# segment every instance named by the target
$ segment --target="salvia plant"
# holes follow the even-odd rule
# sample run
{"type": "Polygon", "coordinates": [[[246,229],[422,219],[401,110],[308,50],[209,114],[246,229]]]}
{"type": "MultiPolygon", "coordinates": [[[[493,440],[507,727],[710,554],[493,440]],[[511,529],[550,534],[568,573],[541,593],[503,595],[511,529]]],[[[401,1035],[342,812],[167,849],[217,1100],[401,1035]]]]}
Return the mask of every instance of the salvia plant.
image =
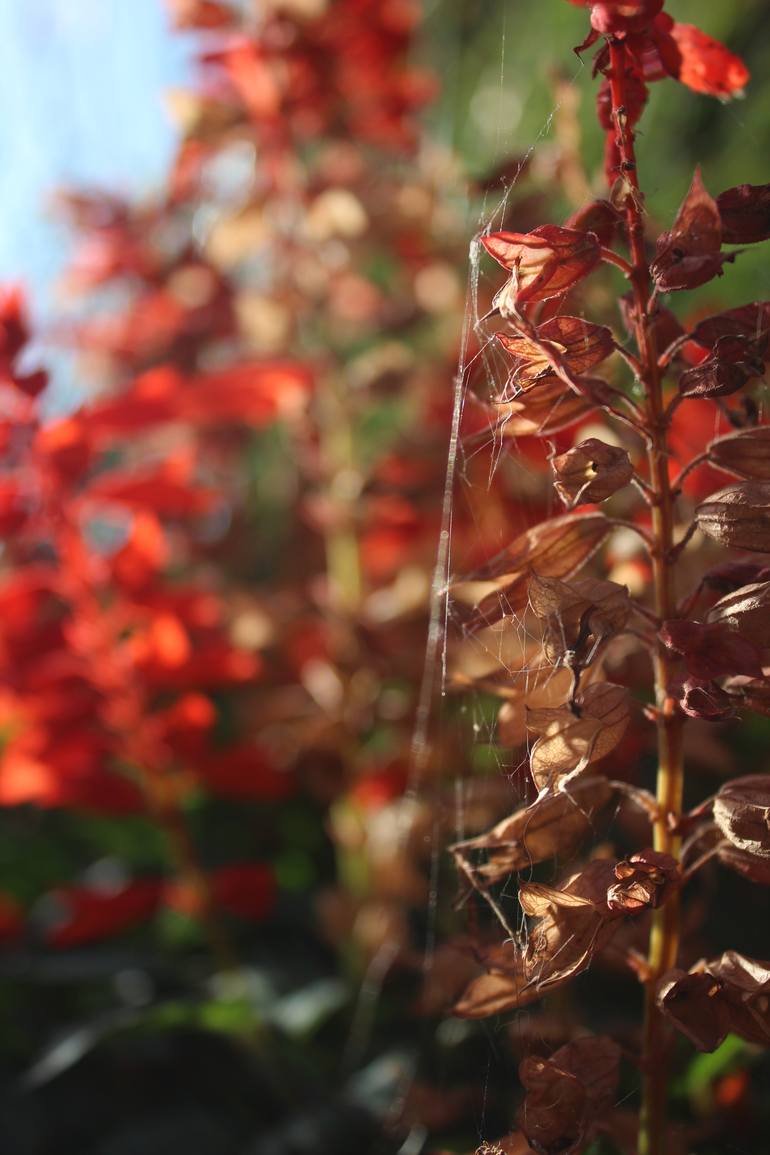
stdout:
{"type": "Polygon", "coordinates": [[[656,237],[651,229],[634,142],[652,83],[670,78],[720,100],[740,95],[749,75],[741,60],[697,28],[673,22],[661,0],[570,1],[588,11],[590,30],[578,53],[594,48],[598,119],[605,134],[606,195],[575,212],[565,223],[482,235],[484,249],[506,272],[483,323],[505,366],[487,408],[496,439],[536,432],[547,442],[557,512],[530,526],[483,568],[452,583],[449,594],[464,627],[453,680],[502,697],[497,734],[502,746],[528,745],[527,764],[535,796],[489,830],[452,846],[461,879],[494,916],[476,927],[474,953],[478,967],[454,1009],[470,1020],[519,1010],[558,991],[597,962],[612,960],[638,979],[643,991],[643,1024],[620,1040],[576,1031],[551,1055],[538,1048],[521,1062],[518,1131],[499,1142],[504,1151],[576,1155],[605,1136],[637,1155],[668,1155],[691,1150],[692,1137],[669,1126],[666,1104],[685,1040],[700,1051],[715,1051],[729,1034],[759,1046],[770,1042],[770,964],[731,950],[700,958],[697,922],[699,872],[718,863],[760,886],[770,883],[770,776],[742,773],[707,797],[691,797],[686,756],[689,728],[768,712],[770,623],[770,429],[763,421],[760,388],[770,345],[770,301],[759,301],[706,316],[687,304],[687,293],[725,275],[744,247],[770,239],[770,185],[738,185],[712,197],[698,168],[673,222],[656,237]],[[656,737],[657,779],[654,792],[629,779],[622,753],[630,723],[656,737]],[[587,318],[597,280],[613,278],[618,311],[613,326],[587,318]],[[617,1111],[627,1067],[633,1074],[639,1138],[630,1139],[617,1111]],[[592,852],[585,847],[607,813],[621,816],[613,829],[592,852]],[[640,551],[635,568],[618,564],[620,538],[640,551]],[[702,432],[698,448],[682,455],[682,427],[702,432]],[[591,435],[572,442],[563,435],[588,420],[591,435]],[[550,876],[537,868],[557,860],[550,876]]]}

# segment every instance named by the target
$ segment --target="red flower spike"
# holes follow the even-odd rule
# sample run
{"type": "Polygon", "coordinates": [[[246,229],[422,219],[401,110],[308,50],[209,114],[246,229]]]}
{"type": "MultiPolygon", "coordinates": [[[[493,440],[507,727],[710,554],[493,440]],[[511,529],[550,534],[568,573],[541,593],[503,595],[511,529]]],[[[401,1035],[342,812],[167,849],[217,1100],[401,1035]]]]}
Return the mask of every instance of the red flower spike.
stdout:
{"type": "Polygon", "coordinates": [[[742,94],[750,78],[749,70],[741,59],[719,42],[692,25],[674,23],[670,33],[680,54],[680,64],[676,78],[694,91],[722,99],[728,99],[742,94]]]}

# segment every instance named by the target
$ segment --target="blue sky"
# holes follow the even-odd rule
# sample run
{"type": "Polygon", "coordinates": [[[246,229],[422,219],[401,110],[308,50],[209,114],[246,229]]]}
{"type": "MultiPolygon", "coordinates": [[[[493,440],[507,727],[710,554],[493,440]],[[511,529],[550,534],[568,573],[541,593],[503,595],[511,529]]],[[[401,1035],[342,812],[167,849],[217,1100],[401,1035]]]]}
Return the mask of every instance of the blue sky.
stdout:
{"type": "Polygon", "coordinates": [[[165,90],[184,83],[187,76],[185,39],[171,32],[163,0],[0,0],[0,281],[20,280],[28,286],[35,315],[49,314],[53,285],[67,255],[67,235],[47,211],[47,198],[56,186],[105,187],[143,195],[162,182],[174,148],[174,131],[162,100],[165,90]]]}

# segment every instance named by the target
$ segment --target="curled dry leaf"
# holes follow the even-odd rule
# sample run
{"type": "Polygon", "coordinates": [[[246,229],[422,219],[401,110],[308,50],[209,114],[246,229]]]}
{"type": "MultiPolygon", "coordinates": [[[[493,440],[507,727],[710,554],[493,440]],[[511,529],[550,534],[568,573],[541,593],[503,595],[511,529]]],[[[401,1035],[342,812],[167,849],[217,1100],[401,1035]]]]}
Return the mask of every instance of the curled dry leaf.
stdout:
{"type": "Polygon", "coordinates": [[[601,253],[599,241],[595,234],[551,225],[543,225],[526,234],[503,232],[482,237],[482,243],[489,254],[512,274],[510,280],[497,294],[494,303],[504,317],[515,314],[527,303],[546,300],[561,295],[583,278],[599,263],[601,253]]]}
{"type": "Polygon", "coordinates": [[[698,528],[705,534],[723,545],[758,552],[770,552],[770,482],[751,481],[731,485],[712,495],[697,508],[695,517],[698,528]]]}
{"type": "Polygon", "coordinates": [[[741,587],[723,597],[712,606],[707,615],[709,622],[723,624],[757,646],[764,648],[770,647],[770,581],[760,581],[741,587]]]}
{"type": "Polygon", "coordinates": [[[453,848],[455,852],[482,850],[487,852],[486,862],[476,868],[476,873],[489,883],[499,881],[514,872],[530,869],[532,865],[557,856],[568,857],[591,832],[598,815],[614,796],[615,790],[605,778],[587,777],[573,783],[569,791],[547,795],[518,810],[484,834],[460,843],[453,848]]]}
{"type": "Polygon", "coordinates": [[[664,622],[659,632],[659,636],[668,649],[682,656],[687,670],[693,678],[705,681],[728,675],[744,675],[752,677],[762,677],[761,652],[754,643],[736,633],[723,621],[704,623],[677,619],[664,622]]]}
{"type": "Polygon", "coordinates": [[[679,210],[672,229],[658,238],[655,259],[651,267],[652,276],[659,291],[664,292],[694,288],[721,274],[724,261],[733,259],[734,253],[727,256],[721,253],[721,221],[716,203],[704,187],[698,167],[687,195],[679,210]]]}
{"type": "Polygon", "coordinates": [[[519,1068],[520,1080],[527,1093],[517,1117],[519,1126],[536,1149],[550,1155],[563,1155],[584,1150],[584,1145],[593,1134],[602,1116],[613,1104],[617,1096],[620,1068],[620,1047],[609,1037],[585,1037],[561,1047],[548,1059],[532,1056],[524,1059],[519,1068]]]}
{"type": "Polygon", "coordinates": [[[716,959],[699,961],[687,972],[676,970],[667,972],[659,982],[656,995],[658,1006],[701,1051],[713,1051],[731,1032],[750,1042],[766,1047],[770,1042],[770,964],[744,956],[735,951],[728,951],[716,959]]]}
{"type": "Polygon", "coordinates": [[[543,649],[548,660],[554,664],[563,663],[573,668],[582,668],[591,661],[601,643],[621,631],[627,623],[632,607],[627,587],[608,581],[591,578],[575,580],[569,583],[553,578],[544,577],[536,573],[530,580],[528,592],[531,609],[544,626],[543,649]]]}
{"type": "Polygon", "coordinates": [[[526,388],[548,381],[558,380],[552,367],[554,360],[564,365],[573,375],[578,376],[597,366],[614,351],[613,333],[607,328],[572,316],[556,316],[538,327],[534,338],[524,333],[509,334],[497,333],[496,338],[517,361],[511,377],[519,387],[526,388]]]}
{"type": "Polygon", "coordinates": [[[563,454],[552,457],[551,462],[555,478],[555,488],[568,509],[581,504],[602,502],[627,485],[633,476],[634,470],[626,450],[620,447],[609,445],[596,438],[588,438],[563,454]]]}
{"type": "Polygon", "coordinates": [[[719,195],[716,201],[721,221],[723,242],[733,244],[743,244],[759,242],[770,238],[770,184],[758,185],[743,184],[727,190],[719,195]]]}
{"type": "Polygon", "coordinates": [[[732,395],[753,379],[761,376],[764,371],[764,360],[767,349],[765,341],[759,342],[746,337],[722,336],[715,342],[711,356],[696,366],[685,371],[679,379],[679,391],[682,396],[689,397],[711,398],[732,395]]]}
{"type": "Polygon", "coordinates": [[[713,440],[707,447],[708,459],[712,465],[743,478],[753,480],[770,481],[770,426],[760,426],[739,431],[713,440]]]}
{"type": "Polygon", "coordinates": [[[527,604],[528,571],[534,570],[544,577],[568,578],[587,562],[605,540],[611,528],[610,522],[602,513],[569,514],[550,519],[524,532],[476,576],[452,584],[450,592],[455,602],[474,607],[480,624],[491,624],[507,613],[519,613],[527,604]]]}
{"type": "Polygon", "coordinates": [[[630,697],[627,688],[600,681],[588,687],[572,706],[568,704],[556,709],[531,709],[527,711],[527,725],[531,731],[539,736],[533,746],[530,757],[530,769],[537,789],[563,790],[569,780],[581,772],[589,765],[608,755],[619,743],[629,722],[630,712],[630,697]]]}
{"type": "Polygon", "coordinates": [[[770,775],[749,775],[730,781],[723,785],[716,796],[713,806],[714,821],[723,835],[732,845],[745,852],[766,859],[770,858],[770,775]]]}

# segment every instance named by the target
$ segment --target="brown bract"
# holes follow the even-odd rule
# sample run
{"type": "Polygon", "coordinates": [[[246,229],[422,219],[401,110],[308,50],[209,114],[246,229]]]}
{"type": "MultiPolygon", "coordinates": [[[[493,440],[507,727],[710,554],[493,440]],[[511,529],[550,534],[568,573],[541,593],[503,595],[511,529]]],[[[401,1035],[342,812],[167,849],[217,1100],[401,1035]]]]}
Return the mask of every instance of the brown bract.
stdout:
{"type": "MultiPolygon", "coordinates": [[[[491,412],[494,435],[510,438],[530,436],[548,437],[575,424],[591,412],[594,402],[590,396],[582,395],[570,389],[559,378],[550,378],[538,384],[538,389],[529,389],[510,400],[496,401],[491,412]]],[[[581,386],[587,390],[594,389],[594,379],[581,379],[581,386]]]]}
{"type": "Polygon", "coordinates": [[[584,1037],[560,1048],[548,1059],[529,1056],[519,1066],[519,1078],[527,1094],[517,1117],[519,1126],[536,1149],[548,1155],[569,1155],[584,1150],[584,1145],[595,1132],[603,1114],[612,1106],[617,1096],[621,1052],[619,1046],[608,1037],[584,1037]]]}
{"type": "Polygon", "coordinates": [[[720,339],[725,337],[744,338],[758,342],[767,342],[770,337],[770,301],[756,302],[725,311],[706,318],[697,325],[691,335],[693,340],[706,347],[713,347],[720,339]]]}
{"type": "Polygon", "coordinates": [[[731,781],[722,786],[714,801],[713,808],[714,820],[722,834],[732,845],[745,852],[766,859],[770,858],[770,775],[749,775],[731,781]]]}
{"type": "Polygon", "coordinates": [[[503,316],[514,315],[526,304],[560,296],[588,274],[599,263],[601,246],[595,234],[548,224],[526,233],[501,232],[482,237],[482,244],[496,261],[511,272],[511,278],[495,297],[494,304],[503,316]]]}
{"type": "Polygon", "coordinates": [[[539,326],[534,334],[516,333],[512,335],[500,332],[496,334],[497,339],[517,361],[511,378],[516,385],[524,389],[559,378],[554,373],[554,364],[560,364],[576,377],[603,362],[614,350],[614,342],[611,331],[606,327],[588,322],[579,317],[557,316],[539,326]]]}
{"type": "Polygon", "coordinates": [[[721,224],[717,204],[704,187],[698,167],[687,195],[680,208],[672,229],[658,237],[655,260],[650,268],[657,290],[667,292],[694,288],[721,274],[723,262],[733,260],[735,254],[721,255],[721,224]]]}
{"type": "Polygon", "coordinates": [[[729,486],[712,495],[697,508],[695,517],[698,528],[708,536],[725,546],[765,553],[770,552],[770,482],[747,481],[729,486]]]}
{"type": "Polygon", "coordinates": [[[734,336],[726,335],[717,339],[713,347],[712,354],[698,365],[683,372],[679,379],[679,392],[686,397],[712,398],[732,395],[753,379],[763,375],[767,348],[767,340],[757,341],[745,336],[734,336]]]}
{"type": "Polygon", "coordinates": [[[770,581],[761,581],[742,586],[721,598],[712,607],[708,614],[708,621],[725,625],[750,641],[755,645],[763,648],[770,647],[770,581]]]}
{"type": "Polygon", "coordinates": [[[707,448],[708,458],[711,464],[737,476],[752,480],[770,481],[770,426],[758,426],[727,435],[713,440],[707,448]]]}
{"type": "Polygon", "coordinates": [[[450,592],[455,602],[474,608],[477,625],[492,624],[508,613],[519,613],[527,605],[528,575],[532,570],[544,577],[568,578],[584,565],[602,544],[611,530],[611,524],[602,513],[565,514],[551,519],[524,532],[492,562],[476,575],[452,584],[450,592]]]}
{"type": "Polygon", "coordinates": [[[530,770],[537,789],[564,790],[569,781],[593,763],[608,755],[619,744],[630,719],[630,697],[627,688],[604,682],[591,684],[572,704],[566,704],[556,709],[527,709],[527,727],[538,736],[530,753],[530,770]]]}
{"type": "Polygon", "coordinates": [[[740,636],[723,621],[705,623],[677,619],[663,623],[659,636],[668,649],[682,656],[689,674],[695,679],[708,680],[724,676],[741,674],[752,677],[762,676],[761,651],[748,638],[740,636]]]}
{"type": "Polygon", "coordinates": [[[721,222],[723,242],[733,244],[743,244],[759,242],[770,238],[770,184],[758,185],[743,184],[726,190],[716,198],[721,222]]]}
{"type": "Polygon", "coordinates": [[[657,1005],[693,1043],[700,1051],[713,1051],[730,1032],[750,1042],[766,1047],[770,1042],[770,964],[744,956],[735,951],[727,951],[718,958],[696,962],[689,973],[678,970],[669,971],[660,980],[657,990],[657,1005]]]}
{"type": "Polygon", "coordinates": [[[486,833],[455,845],[453,851],[464,855],[470,851],[487,851],[486,861],[474,869],[487,883],[497,882],[515,872],[527,870],[533,865],[557,856],[567,858],[591,832],[598,815],[615,794],[614,788],[606,779],[599,777],[585,777],[573,783],[569,791],[543,796],[530,805],[517,810],[486,833]]]}
{"type": "Polygon", "coordinates": [[[551,463],[555,478],[555,487],[565,505],[570,509],[582,504],[602,502],[627,485],[633,476],[634,471],[627,451],[620,447],[607,444],[596,438],[588,438],[565,453],[552,457],[551,463]]]}
{"type": "Polygon", "coordinates": [[[631,613],[632,606],[627,588],[616,583],[593,578],[577,579],[567,582],[535,573],[530,580],[528,593],[530,607],[544,627],[543,650],[550,663],[566,663],[573,669],[587,665],[594,657],[600,645],[625,627],[631,613]]]}

